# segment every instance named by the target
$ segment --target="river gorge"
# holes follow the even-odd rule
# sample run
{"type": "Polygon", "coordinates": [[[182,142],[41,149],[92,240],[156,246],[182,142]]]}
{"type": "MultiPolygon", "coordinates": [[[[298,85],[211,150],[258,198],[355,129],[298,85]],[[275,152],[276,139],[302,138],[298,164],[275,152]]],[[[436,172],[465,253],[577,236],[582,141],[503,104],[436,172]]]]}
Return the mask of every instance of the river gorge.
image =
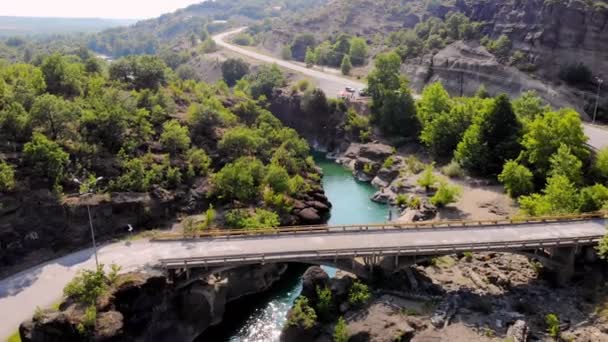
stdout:
{"type": "MultiPolygon", "coordinates": [[[[300,293],[302,288],[301,276],[306,269],[306,265],[290,265],[290,270],[283,279],[268,293],[232,303],[228,305],[223,321],[220,325],[211,328],[196,341],[205,340],[239,342],[278,341],[289,310],[300,293]]],[[[388,206],[370,201],[370,197],[377,191],[368,183],[359,182],[353,178],[351,171],[320,154],[316,154],[316,163],[323,171],[322,183],[326,194],[333,206],[328,224],[333,225],[364,223],[377,223],[386,221],[388,217],[388,206]]],[[[324,268],[331,277],[336,273],[334,269],[324,268]]]]}

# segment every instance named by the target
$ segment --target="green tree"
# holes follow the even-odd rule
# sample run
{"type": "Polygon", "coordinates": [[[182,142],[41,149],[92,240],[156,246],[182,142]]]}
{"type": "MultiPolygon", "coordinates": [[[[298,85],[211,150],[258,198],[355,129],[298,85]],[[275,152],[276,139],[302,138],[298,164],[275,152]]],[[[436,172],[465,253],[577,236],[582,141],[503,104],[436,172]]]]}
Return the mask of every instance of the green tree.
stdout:
{"type": "Polygon", "coordinates": [[[344,55],[344,56],[341,63],[341,71],[343,75],[349,75],[352,68],[351,60],[349,55],[344,55]]]}
{"type": "Polygon", "coordinates": [[[288,45],[286,45],[282,47],[281,52],[281,58],[285,60],[292,60],[293,58],[291,47],[288,45]]]}
{"type": "Polygon", "coordinates": [[[396,91],[401,87],[400,74],[401,59],[396,53],[393,52],[389,53],[376,55],[374,70],[368,75],[368,90],[373,100],[373,107],[377,108],[381,107],[386,93],[396,91]]]}
{"type": "Polygon", "coordinates": [[[536,216],[551,215],[570,214],[578,212],[580,200],[579,194],[574,184],[566,177],[562,175],[556,175],[548,178],[546,187],[541,194],[535,194],[528,196],[523,196],[519,198],[520,206],[523,212],[529,215],[536,216]]]}
{"type": "Polygon", "coordinates": [[[84,69],[83,65],[79,63],[74,63],[68,62],[67,58],[58,54],[53,54],[45,59],[40,67],[45,79],[47,89],[50,93],[72,97],[81,95],[83,89],[84,69]]]}
{"type": "Polygon", "coordinates": [[[264,65],[260,67],[257,72],[248,76],[248,80],[250,81],[251,91],[251,95],[256,99],[263,95],[270,100],[274,88],[285,86],[285,79],[281,71],[275,63],[271,66],[264,65]]]}
{"type": "Polygon", "coordinates": [[[242,157],[231,163],[227,164],[218,172],[213,176],[212,181],[215,189],[215,193],[226,200],[237,200],[245,202],[254,200],[260,192],[260,186],[262,183],[264,172],[264,166],[260,161],[252,157],[242,157]]]}
{"type": "Polygon", "coordinates": [[[13,191],[15,187],[15,171],[13,166],[3,161],[0,161],[0,193],[4,193],[13,191]]]}
{"type": "Polygon", "coordinates": [[[509,195],[513,198],[517,198],[520,196],[529,194],[534,190],[533,175],[529,169],[513,160],[510,160],[504,165],[502,173],[498,175],[498,179],[505,187],[509,195]]]}
{"type": "MultiPolygon", "coordinates": [[[[480,99],[485,99],[491,97],[491,96],[487,90],[487,89],[484,84],[481,84],[478,88],[475,93],[475,97],[482,98],[480,99]]],[[[515,101],[513,104],[514,108],[514,110],[516,113],[517,115],[517,111],[515,108],[515,101]]]]}
{"type": "Polygon", "coordinates": [[[416,108],[414,100],[409,87],[409,83],[405,78],[401,78],[399,90],[385,92],[382,101],[382,105],[376,108],[374,103],[375,112],[374,119],[378,124],[382,131],[388,134],[406,137],[414,137],[418,135],[420,126],[416,114],[416,108]]]}
{"type": "Polygon", "coordinates": [[[582,162],[575,156],[571,153],[571,149],[566,145],[562,144],[554,155],[550,157],[550,169],[549,174],[550,176],[557,175],[562,175],[568,178],[572,182],[577,185],[581,184],[583,179],[582,166],[582,162]]]}
{"type": "Polygon", "coordinates": [[[243,156],[254,156],[264,151],[267,146],[267,140],[261,135],[259,130],[257,130],[242,126],[237,126],[226,131],[218,144],[219,150],[231,160],[234,160],[243,156]]]}
{"type": "Polygon", "coordinates": [[[537,117],[529,122],[526,126],[525,133],[522,140],[522,144],[524,148],[521,158],[529,165],[537,177],[544,179],[547,175],[551,167],[550,158],[557,152],[561,145],[569,147],[572,155],[576,156],[579,160],[584,161],[588,160],[589,154],[585,145],[587,138],[583,130],[579,114],[569,108],[558,112],[549,111],[537,117]]]}
{"type": "Polygon", "coordinates": [[[527,91],[522,93],[520,97],[513,101],[513,107],[514,111],[519,118],[524,122],[528,122],[537,118],[543,115],[544,113],[549,111],[550,109],[538,95],[535,91],[527,91]]]}
{"type": "Polygon", "coordinates": [[[422,92],[420,101],[418,103],[417,115],[424,128],[428,126],[435,118],[441,116],[450,112],[451,104],[450,96],[440,82],[435,82],[425,87],[422,92]]]}
{"type": "Polygon", "coordinates": [[[467,129],[462,140],[457,147],[456,156],[457,161],[467,169],[482,174],[487,175],[498,174],[501,170],[506,160],[517,158],[521,148],[519,142],[522,128],[520,123],[514,113],[510,102],[507,96],[503,94],[496,97],[494,101],[487,109],[475,117],[472,125],[467,129]]]}
{"type": "Polygon", "coordinates": [[[163,130],[160,137],[160,141],[164,148],[170,151],[171,154],[175,154],[179,152],[184,151],[188,149],[190,145],[190,140],[188,127],[182,125],[176,120],[171,120],[166,122],[163,126],[163,130]]]}
{"type": "Polygon", "coordinates": [[[289,182],[290,178],[288,173],[283,166],[272,164],[268,166],[266,171],[265,182],[267,184],[271,187],[274,192],[281,193],[287,193],[289,190],[289,182]]]}
{"type": "Polygon", "coordinates": [[[31,167],[35,174],[41,177],[45,177],[50,180],[53,185],[58,183],[63,178],[65,167],[67,166],[69,159],[69,155],[55,142],[49,139],[45,136],[39,133],[34,133],[31,141],[24,145],[24,158],[27,164],[31,167]]]}
{"type": "Polygon", "coordinates": [[[300,61],[304,61],[306,53],[309,48],[314,48],[316,44],[316,41],[313,34],[308,33],[304,33],[296,36],[291,46],[292,55],[294,59],[300,61]]]}
{"type": "Polygon", "coordinates": [[[604,180],[608,180],[608,148],[603,148],[598,152],[596,157],[593,163],[593,168],[596,173],[604,180]]]}
{"type": "Polygon", "coordinates": [[[193,177],[197,175],[201,176],[205,176],[207,173],[211,164],[211,159],[203,149],[197,148],[191,148],[187,153],[187,171],[189,176],[193,177]]]}
{"type": "Polygon", "coordinates": [[[353,37],[350,42],[350,49],[349,53],[353,66],[360,66],[364,64],[368,53],[368,47],[365,39],[358,37],[353,37]]]}
{"type": "Polygon", "coordinates": [[[368,286],[364,284],[359,281],[355,281],[349,290],[348,300],[349,304],[356,307],[365,304],[371,297],[371,295],[368,286]]]}
{"type": "Polygon", "coordinates": [[[156,89],[166,83],[167,77],[166,71],[167,67],[164,61],[159,56],[144,55],[140,56],[131,56],[117,60],[110,65],[109,71],[110,79],[120,81],[130,85],[136,89],[156,89]]]}
{"type": "Polygon", "coordinates": [[[583,188],[580,192],[580,205],[579,210],[582,212],[594,212],[604,208],[608,200],[608,188],[601,184],[595,184],[595,185],[583,188]]]}
{"type": "Polygon", "coordinates": [[[243,60],[239,58],[230,58],[223,62],[221,68],[224,81],[231,87],[235,85],[237,81],[241,79],[249,73],[249,64],[243,60]]]}
{"type": "Polygon", "coordinates": [[[348,333],[346,322],[343,317],[340,317],[334,328],[333,339],[334,342],[348,342],[348,341],[350,337],[348,333]]]}
{"type": "Polygon", "coordinates": [[[28,114],[20,103],[15,102],[10,104],[0,112],[0,127],[5,134],[12,136],[14,141],[25,141],[29,140],[31,133],[31,119],[29,114],[28,114]]]}
{"type": "Polygon", "coordinates": [[[37,98],[34,103],[30,113],[33,127],[53,139],[64,138],[69,130],[69,126],[76,120],[79,114],[74,109],[72,105],[68,102],[59,97],[50,94],[46,94],[37,98]]]}
{"type": "Polygon", "coordinates": [[[314,327],[317,323],[317,316],[315,310],[310,306],[307,297],[300,296],[295,302],[293,307],[288,314],[288,318],[287,322],[288,326],[295,327],[300,327],[306,329],[310,329],[314,327]]]}
{"type": "Polygon", "coordinates": [[[305,63],[307,68],[310,68],[315,64],[316,58],[315,54],[313,49],[309,47],[306,51],[305,58],[305,63]]]}

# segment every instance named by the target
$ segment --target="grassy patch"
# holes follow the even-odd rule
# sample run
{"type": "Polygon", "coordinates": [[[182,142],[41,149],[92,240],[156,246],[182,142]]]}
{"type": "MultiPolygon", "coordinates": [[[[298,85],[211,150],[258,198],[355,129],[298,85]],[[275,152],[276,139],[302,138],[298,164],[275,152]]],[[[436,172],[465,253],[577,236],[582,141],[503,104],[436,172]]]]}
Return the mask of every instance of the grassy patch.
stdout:
{"type": "Polygon", "coordinates": [[[8,337],[7,342],[21,342],[21,340],[20,336],[19,331],[16,331],[8,337]]]}
{"type": "Polygon", "coordinates": [[[441,268],[443,267],[448,268],[453,266],[456,262],[452,257],[448,256],[443,256],[439,257],[436,257],[431,260],[431,264],[435,267],[441,268]]]}

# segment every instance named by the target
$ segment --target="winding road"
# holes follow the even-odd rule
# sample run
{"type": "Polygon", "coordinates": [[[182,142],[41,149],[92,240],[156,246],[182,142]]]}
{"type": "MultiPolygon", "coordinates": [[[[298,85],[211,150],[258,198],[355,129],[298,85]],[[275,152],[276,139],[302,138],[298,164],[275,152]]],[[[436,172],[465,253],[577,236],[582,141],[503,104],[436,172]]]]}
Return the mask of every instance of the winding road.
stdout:
{"type": "MultiPolygon", "coordinates": [[[[216,35],[213,38],[217,45],[241,55],[267,63],[275,63],[280,66],[310,77],[316,82],[317,86],[323,90],[329,97],[335,97],[347,87],[358,89],[366,88],[366,84],[343,77],[339,76],[339,70],[335,69],[327,68],[323,71],[307,68],[304,66],[296,63],[283,60],[263,54],[226,42],[225,38],[232,35],[239,33],[247,29],[247,27],[241,27],[236,29],[216,35]]],[[[589,138],[588,144],[595,149],[599,150],[608,146],[608,128],[604,128],[586,123],[584,123],[584,129],[585,133],[589,138]]],[[[414,94],[415,99],[420,95],[414,94]]]]}

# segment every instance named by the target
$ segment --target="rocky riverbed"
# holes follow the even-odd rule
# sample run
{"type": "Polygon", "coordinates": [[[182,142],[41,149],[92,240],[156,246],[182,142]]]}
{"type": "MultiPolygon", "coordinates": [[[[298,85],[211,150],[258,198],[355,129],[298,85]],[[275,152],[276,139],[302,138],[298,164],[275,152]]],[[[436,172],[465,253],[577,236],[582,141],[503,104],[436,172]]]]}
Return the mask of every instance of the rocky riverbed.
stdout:
{"type": "Polygon", "coordinates": [[[313,308],[318,301],[315,288],[326,286],[331,289],[335,315],[331,322],[321,322],[308,329],[297,326],[287,326],[283,333],[283,341],[331,341],[337,316],[345,317],[350,341],[455,341],[555,341],[548,333],[546,319],[547,314],[555,314],[559,320],[559,337],[565,341],[608,341],[608,291],[604,288],[608,275],[603,265],[588,265],[580,268],[577,277],[567,287],[556,288],[535,262],[519,255],[496,253],[483,253],[471,255],[453,255],[440,258],[376,278],[372,285],[372,298],[363,307],[354,307],[347,302],[349,287],[355,281],[350,275],[342,273],[332,280],[319,268],[311,268],[305,274],[303,295],[307,297],[313,308]]]}
{"type": "Polygon", "coordinates": [[[514,203],[504,192],[503,187],[494,181],[469,177],[463,174],[447,176],[435,169],[434,177],[461,188],[461,194],[456,202],[439,209],[430,203],[430,199],[434,194],[434,190],[421,187],[417,182],[424,168],[432,162],[419,146],[413,145],[406,146],[398,150],[389,145],[378,142],[364,144],[352,143],[342,152],[334,152],[336,162],[350,169],[356,179],[362,182],[369,182],[379,190],[371,197],[372,201],[401,207],[401,217],[395,219],[401,223],[435,220],[466,220],[471,219],[480,220],[504,218],[514,214],[516,210],[514,203]],[[416,205],[410,205],[398,203],[399,196],[403,198],[409,203],[415,201],[416,205]]]}

